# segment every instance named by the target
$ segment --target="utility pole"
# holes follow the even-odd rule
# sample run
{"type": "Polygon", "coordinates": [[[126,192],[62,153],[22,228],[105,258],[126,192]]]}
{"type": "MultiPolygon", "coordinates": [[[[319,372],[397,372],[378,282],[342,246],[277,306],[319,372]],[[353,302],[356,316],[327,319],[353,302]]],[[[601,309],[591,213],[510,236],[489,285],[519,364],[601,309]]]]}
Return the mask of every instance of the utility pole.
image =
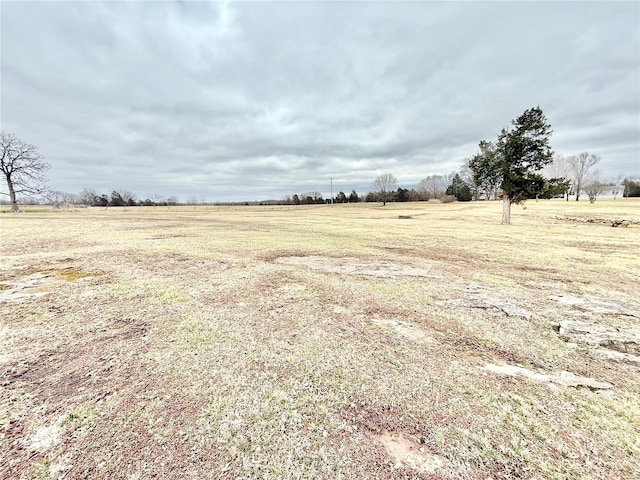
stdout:
{"type": "Polygon", "coordinates": [[[334,202],[333,193],[332,182],[332,178],[330,179],[331,189],[331,204],[332,206],[334,202]]]}

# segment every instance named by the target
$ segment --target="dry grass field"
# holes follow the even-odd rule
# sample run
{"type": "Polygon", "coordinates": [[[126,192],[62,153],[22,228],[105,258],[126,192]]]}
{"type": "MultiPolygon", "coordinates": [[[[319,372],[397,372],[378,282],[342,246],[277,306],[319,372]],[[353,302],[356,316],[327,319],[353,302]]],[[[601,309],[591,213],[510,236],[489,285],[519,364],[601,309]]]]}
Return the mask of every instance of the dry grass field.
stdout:
{"type": "Polygon", "coordinates": [[[303,207],[153,207],[0,213],[0,478],[5,479],[213,479],[382,478],[483,479],[636,479],[640,477],[640,202],[632,198],[595,202],[533,201],[513,208],[512,226],[500,226],[501,202],[467,203],[368,204],[303,207]],[[598,330],[602,342],[561,332],[559,323],[569,321],[598,330]],[[611,228],[610,220],[630,219],[629,228],[611,228]]]}

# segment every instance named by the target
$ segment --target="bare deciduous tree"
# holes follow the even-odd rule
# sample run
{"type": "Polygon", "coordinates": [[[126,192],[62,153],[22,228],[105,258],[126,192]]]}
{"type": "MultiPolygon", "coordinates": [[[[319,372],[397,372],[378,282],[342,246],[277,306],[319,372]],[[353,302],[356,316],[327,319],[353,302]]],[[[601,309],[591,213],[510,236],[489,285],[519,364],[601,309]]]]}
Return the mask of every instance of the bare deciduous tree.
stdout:
{"type": "Polygon", "coordinates": [[[34,195],[41,195],[45,190],[46,177],[45,173],[49,166],[38,152],[36,147],[26,143],[18,138],[13,134],[0,133],[0,170],[4,175],[7,183],[12,211],[18,211],[17,196],[21,194],[34,195]]]}
{"type": "Polygon", "coordinates": [[[59,209],[64,208],[68,209],[74,204],[78,203],[78,195],[72,193],[54,190],[47,192],[46,196],[47,200],[51,203],[54,209],[59,209]]]}
{"type": "MultiPolygon", "coordinates": [[[[158,194],[154,193],[151,197],[152,200],[155,205],[161,205],[165,203],[166,201],[165,196],[161,194],[158,194]]],[[[194,195],[195,201],[191,203],[195,204],[194,205],[198,203],[197,197],[195,196],[194,195]]]]}
{"type": "Polygon", "coordinates": [[[595,203],[596,199],[604,192],[607,186],[605,183],[600,180],[597,176],[593,176],[584,186],[584,189],[588,196],[589,200],[591,204],[595,203]]]}
{"type": "Polygon", "coordinates": [[[579,200],[580,193],[587,178],[590,169],[600,161],[600,157],[594,154],[589,154],[587,151],[579,154],[568,157],[567,160],[569,171],[571,175],[576,196],[576,201],[579,200]]]}
{"type": "Polygon", "coordinates": [[[372,185],[372,190],[380,193],[383,202],[383,206],[386,205],[390,192],[396,189],[397,183],[397,179],[392,173],[388,173],[377,176],[372,185]]]}
{"type": "Polygon", "coordinates": [[[614,201],[621,192],[622,194],[621,190],[625,187],[622,184],[622,183],[624,176],[620,172],[615,178],[611,180],[612,186],[612,190],[611,192],[613,196],[614,201]]]}
{"type": "Polygon", "coordinates": [[[77,196],[77,201],[81,204],[87,206],[93,206],[96,202],[97,193],[94,189],[88,188],[84,188],[77,196]]]}
{"type": "Polygon", "coordinates": [[[137,200],[137,196],[132,192],[127,190],[121,190],[119,193],[126,206],[132,206],[136,205],[137,200]]]}
{"type": "Polygon", "coordinates": [[[456,172],[452,173],[447,175],[431,175],[423,179],[418,186],[418,190],[421,191],[427,192],[431,198],[440,198],[445,195],[446,190],[456,172]]]}

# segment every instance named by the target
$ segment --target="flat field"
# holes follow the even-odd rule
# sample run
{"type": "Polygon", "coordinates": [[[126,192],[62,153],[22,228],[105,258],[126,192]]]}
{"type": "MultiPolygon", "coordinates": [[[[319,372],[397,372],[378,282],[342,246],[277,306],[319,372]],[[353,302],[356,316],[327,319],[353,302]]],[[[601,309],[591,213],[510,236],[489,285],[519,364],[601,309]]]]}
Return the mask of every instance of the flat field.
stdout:
{"type": "Polygon", "coordinates": [[[500,202],[461,203],[371,204],[300,207],[154,207],[0,213],[0,479],[369,478],[498,479],[636,479],[640,477],[640,202],[632,198],[596,202],[532,201],[513,207],[511,226],[500,226],[500,202]],[[611,228],[611,220],[631,220],[628,228],[611,228]]]}

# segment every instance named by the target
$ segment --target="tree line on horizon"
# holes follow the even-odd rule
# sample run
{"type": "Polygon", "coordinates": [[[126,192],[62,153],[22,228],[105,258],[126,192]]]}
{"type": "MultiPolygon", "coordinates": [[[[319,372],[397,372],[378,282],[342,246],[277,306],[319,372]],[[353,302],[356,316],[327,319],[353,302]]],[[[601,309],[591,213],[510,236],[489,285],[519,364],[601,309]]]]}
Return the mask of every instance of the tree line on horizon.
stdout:
{"type": "MultiPolygon", "coordinates": [[[[303,205],[334,203],[379,202],[406,202],[436,199],[440,202],[503,199],[503,223],[510,224],[510,208],[513,203],[519,204],[531,198],[575,197],[577,202],[584,191],[592,204],[609,186],[615,199],[620,194],[625,197],[640,196],[640,179],[623,178],[620,174],[616,179],[605,181],[594,167],[599,163],[601,157],[585,152],[567,157],[553,153],[549,143],[552,130],[540,106],[527,110],[511,123],[511,128],[503,128],[496,140],[483,140],[479,142],[477,153],[464,161],[459,171],[444,175],[431,175],[422,180],[417,188],[400,188],[393,173],[382,174],[375,178],[368,193],[361,195],[354,190],[348,195],[341,191],[334,197],[326,199],[318,192],[287,195],[281,200],[268,200],[260,202],[215,202],[215,204],[270,204],[303,205]]],[[[0,133],[0,171],[5,177],[8,193],[0,192],[8,197],[8,203],[0,198],[0,203],[10,204],[13,211],[18,211],[18,201],[25,203],[39,203],[41,198],[55,206],[64,204],[109,207],[175,205],[180,203],[176,196],[158,196],[142,199],[130,191],[114,189],[110,194],[99,194],[89,187],[76,194],[57,191],[47,188],[45,173],[49,166],[34,146],[24,142],[12,134],[0,133]]],[[[185,204],[206,203],[192,196],[185,204]]]]}
{"type": "MultiPolygon", "coordinates": [[[[300,205],[341,204],[365,202],[372,203],[397,203],[436,200],[442,203],[493,200],[499,200],[502,195],[501,189],[495,186],[495,182],[485,182],[479,185],[465,179],[464,172],[454,172],[444,175],[431,175],[422,180],[416,188],[405,188],[397,186],[397,179],[391,174],[387,174],[386,184],[383,188],[375,181],[369,192],[360,195],[353,189],[349,194],[339,191],[333,198],[324,196],[316,191],[287,195],[280,199],[244,201],[208,202],[193,196],[181,202],[176,196],[153,195],[143,198],[130,191],[122,189],[115,189],[109,194],[100,194],[90,188],[86,188],[77,194],[50,190],[43,198],[27,197],[20,203],[37,205],[45,202],[57,207],[77,205],[96,207],[174,206],[179,205],[199,205],[203,204],[240,206],[261,205],[300,205]]],[[[612,196],[640,197],[640,181],[625,179],[600,183],[595,194],[591,183],[587,182],[582,189],[594,201],[605,188],[610,187],[612,196]]],[[[573,187],[565,182],[558,183],[545,181],[541,190],[529,198],[547,199],[564,197],[568,200],[570,195],[575,195],[573,187]]],[[[9,202],[0,200],[3,205],[9,202]]]]}

